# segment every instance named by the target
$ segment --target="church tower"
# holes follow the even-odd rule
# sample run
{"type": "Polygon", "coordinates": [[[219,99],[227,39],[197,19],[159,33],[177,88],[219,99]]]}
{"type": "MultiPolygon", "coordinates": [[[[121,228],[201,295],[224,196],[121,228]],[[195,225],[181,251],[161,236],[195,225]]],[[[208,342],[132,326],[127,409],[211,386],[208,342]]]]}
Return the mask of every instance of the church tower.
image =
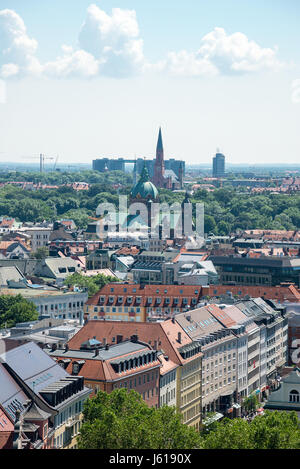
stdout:
{"type": "Polygon", "coordinates": [[[164,161],[164,152],[163,148],[162,137],[161,128],[159,128],[159,132],[156,151],[156,158],[154,166],[154,175],[153,180],[154,184],[158,187],[164,187],[164,174],[165,170],[164,161]]]}

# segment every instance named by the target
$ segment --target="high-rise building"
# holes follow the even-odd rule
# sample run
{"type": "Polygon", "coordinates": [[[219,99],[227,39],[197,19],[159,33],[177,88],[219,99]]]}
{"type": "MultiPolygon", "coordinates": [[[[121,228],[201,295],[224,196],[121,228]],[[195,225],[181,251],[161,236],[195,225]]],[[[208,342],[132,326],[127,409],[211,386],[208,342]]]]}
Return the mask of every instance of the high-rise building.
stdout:
{"type": "Polygon", "coordinates": [[[217,178],[224,177],[225,173],[225,157],[224,155],[220,153],[216,153],[215,157],[213,159],[213,177],[217,178]]]}

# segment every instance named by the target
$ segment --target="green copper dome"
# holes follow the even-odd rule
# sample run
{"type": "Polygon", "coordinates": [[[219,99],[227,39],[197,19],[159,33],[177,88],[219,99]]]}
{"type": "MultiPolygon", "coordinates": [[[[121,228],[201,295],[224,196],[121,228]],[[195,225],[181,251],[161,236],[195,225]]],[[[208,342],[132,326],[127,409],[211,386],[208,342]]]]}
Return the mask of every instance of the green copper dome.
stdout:
{"type": "Polygon", "coordinates": [[[133,198],[150,199],[154,200],[157,199],[158,195],[158,191],[154,184],[150,181],[148,171],[145,164],[140,178],[138,182],[133,188],[131,192],[131,197],[133,198]]]}

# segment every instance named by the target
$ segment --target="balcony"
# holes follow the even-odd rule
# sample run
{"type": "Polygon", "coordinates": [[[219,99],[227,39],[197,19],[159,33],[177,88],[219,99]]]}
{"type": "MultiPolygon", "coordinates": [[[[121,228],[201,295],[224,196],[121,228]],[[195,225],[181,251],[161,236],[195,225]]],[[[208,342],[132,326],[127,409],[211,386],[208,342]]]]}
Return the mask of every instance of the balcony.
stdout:
{"type": "Polygon", "coordinates": [[[77,414],[71,417],[66,421],[65,426],[67,428],[72,428],[78,421],[79,423],[79,415],[81,414],[77,414]]]}

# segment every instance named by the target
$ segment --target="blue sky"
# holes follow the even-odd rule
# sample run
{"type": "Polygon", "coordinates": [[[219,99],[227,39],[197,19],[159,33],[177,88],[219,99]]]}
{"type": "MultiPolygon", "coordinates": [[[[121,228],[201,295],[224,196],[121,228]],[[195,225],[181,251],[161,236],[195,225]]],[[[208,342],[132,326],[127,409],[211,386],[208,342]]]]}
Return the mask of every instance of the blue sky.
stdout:
{"type": "Polygon", "coordinates": [[[296,0],[152,0],[112,1],[60,0],[0,0],[0,76],[6,87],[6,101],[2,103],[0,86],[0,123],[1,159],[20,160],[25,156],[41,153],[59,154],[62,162],[90,162],[94,157],[145,156],[150,158],[154,156],[158,127],[162,125],[166,157],[182,158],[191,163],[209,163],[218,146],[231,163],[298,163],[300,150],[299,134],[300,100],[300,2],[296,0]],[[17,46],[12,43],[14,37],[21,38],[17,46]],[[112,8],[120,9],[113,14],[112,8]]]}

